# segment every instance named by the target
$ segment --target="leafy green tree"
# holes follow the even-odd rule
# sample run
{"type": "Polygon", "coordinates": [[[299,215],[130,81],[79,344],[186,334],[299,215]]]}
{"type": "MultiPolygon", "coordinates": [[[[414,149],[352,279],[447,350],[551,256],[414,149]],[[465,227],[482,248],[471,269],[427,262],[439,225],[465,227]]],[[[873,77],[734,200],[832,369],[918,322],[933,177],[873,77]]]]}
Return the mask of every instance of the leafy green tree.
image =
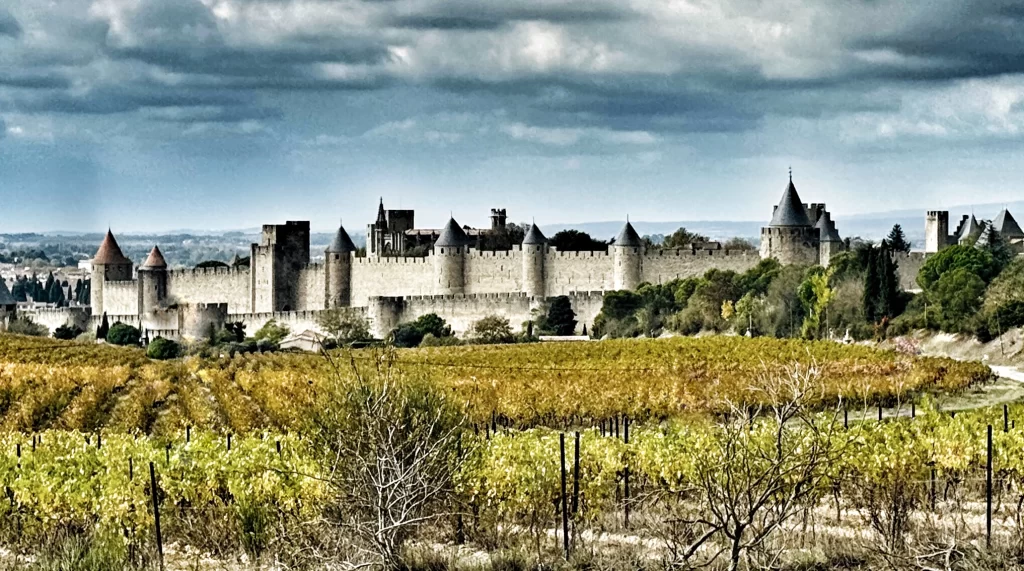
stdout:
{"type": "Polygon", "coordinates": [[[804,338],[812,339],[822,337],[823,329],[827,330],[828,324],[822,322],[823,317],[827,315],[826,312],[834,297],[834,290],[829,286],[832,272],[823,268],[813,268],[798,290],[798,295],[803,305],[806,314],[801,327],[801,333],[804,338]]]}
{"type": "Polygon", "coordinates": [[[768,258],[760,261],[757,265],[736,277],[736,285],[744,294],[748,293],[752,293],[756,295],[762,295],[766,293],[773,279],[781,273],[782,266],[780,262],[774,258],[768,258]]]}
{"type": "Polygon", "coordinates": [[[985,283],[982,278],[965,267],[958,267],[942,273],[941,277],[932,285],[927,294],[930,300],[939,307],[940,324],[943,330],[957,332],[966,331],[970,329],[969,321],[980,309],[985,289],[985,283]]]}
{"type": "Polygon", "coordinates": [[[317,323],[325,333],[335,342],[339,344],[344,344],[370,339],[370,325],[368,320],[361,315],[349,309],[335,308],[321,312],[317,323]]]}
{"type": "Polygon", "coordinates": [[[213,260],[207,260],[201,262],[194,267],[199,268],[212,268],[229,267],[229,265],[223,261],[213,260]]]}
{"type": "Polygon", "coordinates": [[[687,247],[693,244],[701,243],[709,241],[708,237],[698,233],[688,231],[685,227],[681,227],[663,240],[662,247],[669,249],[675,249],[687,247]]]}
{"type": "Polygon", "coordinates": [[[571,306],[571,302],[568,296],[556,296],[551,302],[548,309],[546,322],[547,328],[556,335],[573,335],[577,324],[576,315],[571,306]]]}
{"type": "Polygon", "coordinates": [[[498,230],[485,232],[479,239],[478,248],[482,250],[489,250],[504,251],[511,250],[513,246],[522,244],[525,237],[527,226],[513,223],[509,223],[503,228],[498,230]]]}
{"type": "Polygon", "coordinates": [[[116,345],[124,346],[133,345],[138,345],[141,338],[141,333],[137,327],[121,322],[116,322],[110,327],[106,337],[107,342],[116,345]]]}
{"type": "Polygon", "coordinates": [[[918,284],[926,291],[939,281],[943,274],[958,269],[964,269],[978,277],[986,284],[998,274],[998,265],[989,251],[965,245],[952,245],[927,258],[917,277],[918,284]]]}
{"type": "Polygon", "coordinates": [[[873,246],[869,246],[865,251],[866,255],[863,302],[863,312],[866,320],[870,323],[876,323],[880,317],[879,313],[878,302],[882,286],[879,271],[879,257],[878,252],[873,246]]]}
{"type": "Polygon", "coordinates": [[[734,237],[727,240],[722,246],[724,249],[732,251],[753,251],[757,249],[755,245],[748,239],[738,237],[734,237]]]}
{"type": "Polygon", "coordinates": [[[74,339],[83,333],[82,329],[75,325],[64,324],[56,328],[52,336],[57,339],[68,340],[74,339]]]}
{"type": "Polygon", "coordinates": [[[278,323],[275,319],[271,319],[263,325],[260,329],[255,332],[253,336],[257,343],[261,342],[272,347],[278,346],[290,333],[290,328],[286,325],[278,323]]]}
{"type": "Polygon", "coordinates": [[[894,252],[898,252],[909,253],[911,250],[911,245],[907,240],[904,232],[900,224],[895,224],[888,235],[886,240],[890,248],[894,252]]]}
{"type": "Polygon", "coordinates": [[[591,237],[588,233],[577,230],[570,229],[558,232],[551,237],[548,244],[560,251],[605,251],[608,245],[606,241],[597,240],[591,237]]]}
{"type": "Polygon", "coordinates": [[[246,336],[245,333],[245,323],[240,321],[236,322],[227,322],[224,326],[224,332],[229,335],[232,342],[239,343],[244,341],[246,336]]]}
{"type": "Polygon", "coordinates": [[[497,315],[491,315],[483,318],[473,323],[472,328],[472,336],[477,342],[489,344],[500,344],[513,342],[515,338],[508,319],[497,315]]]}
{"type": "Polygon", "coordinates": [[[36,323],[27,316],[20,316],[11,320],[8,324],[7,331],[8,333],[31,336],[42,337],[48,336],[49,332],[46,326],[36,323]]]}
{"type": "Polygon", "coordinates": [[[453,332],[442,318],[433,313],[421,316],[412,322],[399,325],[390,335],[392,342],[396,347],[406,348],[419,346],[427,334],[435,338],[453,337],[453,332]]]}
{"type": "Polygon", "coordinates": [[[177,358],[181,353],[181,348],[179,344],[172,340],[161,337],[157,337],[151,341],[147,347],[147,357],[159,360],[164,360],[177,358]]]}

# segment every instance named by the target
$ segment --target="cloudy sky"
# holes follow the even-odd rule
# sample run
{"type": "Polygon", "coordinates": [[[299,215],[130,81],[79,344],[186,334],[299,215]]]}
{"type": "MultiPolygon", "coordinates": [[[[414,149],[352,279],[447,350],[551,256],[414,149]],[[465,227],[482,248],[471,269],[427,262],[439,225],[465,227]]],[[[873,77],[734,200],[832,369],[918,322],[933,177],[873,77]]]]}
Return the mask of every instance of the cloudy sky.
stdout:
{"type": "Polygon", "coordinates": [[[451,211],[461,223],[485,224],[489,207],[507,207],[511,219],[548,223],[604,220],[765,219],[784,186],[789,165],[805,201],[826,201],[837,215],[895,209],[1016,200],[1024,197],[1024,4],[1003,0],[814,0],[500,0],[3,0],[0,17],[0,232],[63,229],[167,230],[177,228],[236,228],[289,219],[308,219],[325,230],[343,218],[356,228],[372,219],[380,195],[389,207],[416,208],[419,226],[440,226],[451,211]]]}

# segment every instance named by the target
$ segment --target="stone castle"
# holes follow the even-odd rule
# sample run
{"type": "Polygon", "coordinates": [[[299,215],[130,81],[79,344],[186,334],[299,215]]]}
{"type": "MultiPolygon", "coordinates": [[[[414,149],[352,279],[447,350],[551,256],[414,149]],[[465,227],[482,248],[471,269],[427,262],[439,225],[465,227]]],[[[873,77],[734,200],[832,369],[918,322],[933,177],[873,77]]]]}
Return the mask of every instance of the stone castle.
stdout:
{"type": "MultiPolygon", "coordinates": [[[[361,257],[345,229],[339,227],[320,264],[311,262],[309,221],[263,226],[259,243],[251,244],[249,265],[170,270],[157,245],[138,268],[124,255],[109,230],[92,261],[92,308],[66,308],[41,311],[32,317],[52,329],[70,321],[85,329],[94,328],[105,313],[110,323],[120,321],[138,326],[147,337],[200,338],[227,322],[244,322],[250,334],[273,318],[295,331],[318,330],[319,313],[330,308],[349,308],[368,317],[373,334],[382,336],[400,323],[434,312],[449,322],[457,333],[467,332],[474,321],[491,314],[507,317],[514,328],[527,321],[553,296],[569,296],[581,328],[592,323],[602,304],[604,292],[699,275],[713,268],[743,272],[765,258],[775,258],[786,264],[828,264],[831,258],[846,247],[824,203],[803,204],[791,178],[761,235],[760,252],[726,250],[715,244],[692,245],[688,248],[648,250],[629,221],[605,251],[557,251],[535,225],[530,226],[522,242],[508,250],[488,251],[473,246],[486,230],[464,228],[451,218],[442,229],[415,229],[412,210],[385,210],[381,202],[376,221],[368,226],[366,255],[361,257]],[[404,256],[400,253],[422,245],[428,248],[425,256],[404,256]]],[[[983,238],[997,231],[1018,245],[1024,236],[1008,211],[984,227],[972,219],[962,223],[955,236],[948,236],[948,212],[927,213],[927,253],[974,234],[983,238]],[[979,226],[969,233],[965,225],[979,226]]],[[[925,253],[912,253],[899,259],[902,285],[911,289],[925,253]]],[[[490,232],[505,228],[505,210],[492,210],[490,232]]]]}

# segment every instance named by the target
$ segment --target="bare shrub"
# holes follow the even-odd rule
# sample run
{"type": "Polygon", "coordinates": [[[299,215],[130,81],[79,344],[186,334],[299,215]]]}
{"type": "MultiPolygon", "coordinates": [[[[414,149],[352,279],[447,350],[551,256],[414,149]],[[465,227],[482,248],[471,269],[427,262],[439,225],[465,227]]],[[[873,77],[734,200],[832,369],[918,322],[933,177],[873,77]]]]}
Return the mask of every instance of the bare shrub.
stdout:
{"type": "Polygon", "coordinates": [[[351,356],[346,375],[338,368],[327,386],[311,422],[312,448],[317,456],[323,478],[335,499],[328,512],[330,519],[366,546],[367,563],[397,570],[402,564],[403,546],[419,527],[449,515],[453,486],[453,476],[458,468],[458,440],[465,419],[460,406],[426,380],[409,376],[395,366],[393,349],[388,348],[376,355],[371,364],[358,364],[351,356]]]}

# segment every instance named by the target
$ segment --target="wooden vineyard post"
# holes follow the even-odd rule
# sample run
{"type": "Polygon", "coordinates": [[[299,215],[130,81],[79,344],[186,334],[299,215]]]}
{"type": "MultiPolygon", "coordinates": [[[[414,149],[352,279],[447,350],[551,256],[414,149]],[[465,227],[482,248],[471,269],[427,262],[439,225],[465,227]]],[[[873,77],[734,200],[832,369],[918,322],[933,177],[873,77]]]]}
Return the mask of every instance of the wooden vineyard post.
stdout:
{"type": "Polygon", "coordinates": [[[916,402],[912,400],[911,403],[911,418],[916,418],[916,402]]]}
{"type": "Polygon", "coordinates": [[[991,547],[992,527],[992,506],[993,484],[993,432],[992,425],[987,425],[987,450],[986,473],[986,548],[991,547]]]}
{"type": "Polygon", "coordinates": [[[227,451],[230,452],[231,450],[232,434],[228,432],[227,437],[227,451]]]}
{"type": "MultiPolygon", "coordinates": [[[[624,526],[628,531],[630,524],[629,520],[630,510],[630,469],[627,463],[624,469],[624,526]]],[[[623,428],[624,444],[629,445],[629,421],[628,417],[624,417],[623,422],[623,428]]]]}
{"type": "MultiPolygon", "coordinates": [[[[464,523],[461,502],[459,502],[456,515],[456,545],[463,545],[465,542],[465,538],[464,523]]],[[[462,445],[462,433],[460,432],[457,439],[457,461],[461,464],[463,454],[462,445]]],[[[277,443],[278,452],[280,456],[280,440],[277,443]]]]}
{"type": "Polygon", "coordinates": [[[570,555],[568,520],[568,510],[566,489],[567,487],[566,483],[567,477],[566,471],[565,448],[565,434],[561,432],[559,436],[560,446],[561,486],[561,514],[563,533],[563,546],[566,559],[568,560],[570,555]]]}
{"type": "Polygon", "coordinates": [[[1003,408],[1003,429],[1004,433],[1009,432],[1009,422],[1008,405],[1004,403],[1003,408]]]}
{"type": "Polygon", "coordinates": [[[930,471],[930,499],[932,513],[936,511],[936,470],[933,465],[930,471]]]}
{"type": "Polygon", "coordinates": [[[133,481],[134,477],[134,472],[133,457],[129,457],[128,459],[129,473],[129,481],[133,481]]]}
{"type": "Polygon", "coordinates": [[[844,420],[844,429],[848,429],[849,428],[848,419],[848,409],[844,408],[843,414],[844,420]]]}
{"type": "Polygon", "coordinates": [[[191,430],[191,426],[187,424],[186,429],[186,443],[190,443],[191,430]]]}
{"type": "Polygon", "coordinates": [[[155,470],[154,463],[150,461],[149,466],[151,485],[151,494],[154,513],[155,529],[159,567],[162,571],[164,568],[164,561],[162,545],[162,539],[160,522],[159,505],[157,482],[155,474],[155,470]]]}
{"type": "Polygon", "coordinates": [[[576,431],[575,436],[574,463],[573,470],[573,488],[572,511],[573,518],[575,519],[577,515],[579,506],[580,469],[580,447],[581,437],[580,432],[576,431]]]}
{"type": "Polygon", "coordinates": [[[883,413],[882,406],[880,403],[878,406],[878,421],[881,422],[882,420],[883,413]]]}
{"type": "MultiPolygon", "coordinates": [[[[275,442],[276,450],[280,459],[282,456],[282,449],[280,440],[276,440],[275,442]]],[[[461,446],[461,434],[459,440],[460,448],[461,446]]],[[[461,452],[460,455],[461,457],[461,452]]]]}

